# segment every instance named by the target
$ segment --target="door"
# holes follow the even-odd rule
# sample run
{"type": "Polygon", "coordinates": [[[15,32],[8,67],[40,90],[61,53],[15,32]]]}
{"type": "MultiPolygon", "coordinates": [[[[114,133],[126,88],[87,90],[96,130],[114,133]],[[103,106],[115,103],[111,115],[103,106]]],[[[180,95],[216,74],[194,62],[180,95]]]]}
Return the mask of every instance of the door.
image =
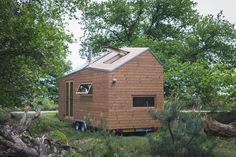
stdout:
{"type": "Polygon", "coordinates": [[[68,118],[72,118],[73,116],[73,81],[66,81],[66,85],[65,89],[66,87],[65,93],[66,91],[65,95],[66,99],[66,105],[65,116],[68,118]]]}

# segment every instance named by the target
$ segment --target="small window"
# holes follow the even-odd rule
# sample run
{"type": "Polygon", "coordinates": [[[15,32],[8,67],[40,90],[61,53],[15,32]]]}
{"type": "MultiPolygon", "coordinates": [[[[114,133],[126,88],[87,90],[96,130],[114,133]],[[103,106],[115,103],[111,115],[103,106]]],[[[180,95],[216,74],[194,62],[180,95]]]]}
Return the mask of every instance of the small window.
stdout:
{"type": "Polygon", "coordinates": [[[118,60],[124,56],[128,54],[124,53],[118,53],[118,54],[109,59],[104,62],[106,64],[111,64],[118,60]]]}
{"type": "Polygon", "coordinates": [[[122,57],[123,56],[119,54],[117,55],[116,55],[113,57],[104,62],[106,64],[111,64],[116,61],[122,57]]]}
{"type": "Polygon", "coordinates": [[[144,96],[140,96],[138,97],[133,97],[133,107],[154,107],[154,97],[152,96],[146,96],[148,97],[144,96]]]}
{"type": "Polygon", "coordinates": [[[76,92],[76,94],[92,94],[92,83],[84,83],[80,84],[76,92]]]}
{"type": "Polygon", "coordinates": [[[129,52],[124,50],[112,47],[108,47],[109,50],[110,48],[111,52],[116,53],[118,54],[109,59],[103,62],[103,63],[107,64],[111,64],[118,60],[124,56],[126,56],[129,52]]]}

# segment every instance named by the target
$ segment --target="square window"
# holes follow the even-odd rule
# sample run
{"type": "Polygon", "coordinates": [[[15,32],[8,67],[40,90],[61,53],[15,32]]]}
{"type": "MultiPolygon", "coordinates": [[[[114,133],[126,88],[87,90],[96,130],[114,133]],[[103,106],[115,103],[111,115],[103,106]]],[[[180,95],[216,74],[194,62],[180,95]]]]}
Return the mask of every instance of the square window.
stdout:
{"type": "Polygon", "coordinates": [[[92,83],[81,83],[78,88],[76,92],[76,94],[92,94],[92,83]]]}
{"type": "Polygon", "coordinates": [[[155,105],[154,100],[154,96],[134,96],[133,99],[133,107],[154,107],[154,103],[155,105]]]}

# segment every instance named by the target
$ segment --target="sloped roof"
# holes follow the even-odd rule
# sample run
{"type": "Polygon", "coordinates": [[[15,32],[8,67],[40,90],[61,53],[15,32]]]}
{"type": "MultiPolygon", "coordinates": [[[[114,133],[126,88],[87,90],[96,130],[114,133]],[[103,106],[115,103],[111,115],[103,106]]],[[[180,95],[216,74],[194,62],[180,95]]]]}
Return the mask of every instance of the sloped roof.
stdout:
{"type": "Polygon", "coordinates": [[[160,64],[162,64],[156,57],[149,48],[141,47],[136,47],[134,48],[122,48],[118,49],[114,48],[108,48],[106,54],[94,60],[90,63],[87,63],[76,69],[75,70],[70,72],[65,75],[66,76],[79,71],[87,69],[91,69],[100,71],[111,72],[125,64],[138,56],[149,50],[160,64]],[[110,63],[109,60],[112,60],[110,63]],[[122,52],[122,56],[121,54],[122,52]]]}

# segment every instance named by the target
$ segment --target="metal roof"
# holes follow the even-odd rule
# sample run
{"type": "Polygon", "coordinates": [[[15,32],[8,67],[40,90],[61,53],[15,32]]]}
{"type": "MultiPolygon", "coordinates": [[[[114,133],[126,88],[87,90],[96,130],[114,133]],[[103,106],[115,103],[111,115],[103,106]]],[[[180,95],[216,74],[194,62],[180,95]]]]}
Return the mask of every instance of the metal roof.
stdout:
{"type": "Polygon", "coordinates": [[[97,70],[98,71],[111,72],[115,70],[133,59],[140,55],[149,50],[159,63],[162,64],[149,48],[141,47],[137,47],[133,48],[119,48],[121,49],[113,48],[107,48],[107,53],[104,55],[94,60],[90,63],[87,63],[72,71],[66,74],[65,75],[64,77],[72,74],[79,71],[87,69],[97,70]]]}

